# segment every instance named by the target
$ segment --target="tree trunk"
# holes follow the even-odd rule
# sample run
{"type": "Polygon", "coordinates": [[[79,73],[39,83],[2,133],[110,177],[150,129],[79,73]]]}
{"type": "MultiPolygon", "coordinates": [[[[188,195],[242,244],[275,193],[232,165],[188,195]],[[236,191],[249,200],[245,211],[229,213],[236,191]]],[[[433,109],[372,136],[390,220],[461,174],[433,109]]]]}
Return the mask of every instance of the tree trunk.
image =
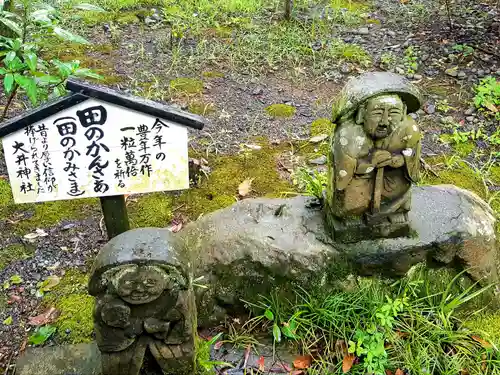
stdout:
{"type": "Polygon", "coordinates": [[[285,0],[285,19],[287,20],[291,20],[291,15],[293,7],[293,0],[285,0]]]}

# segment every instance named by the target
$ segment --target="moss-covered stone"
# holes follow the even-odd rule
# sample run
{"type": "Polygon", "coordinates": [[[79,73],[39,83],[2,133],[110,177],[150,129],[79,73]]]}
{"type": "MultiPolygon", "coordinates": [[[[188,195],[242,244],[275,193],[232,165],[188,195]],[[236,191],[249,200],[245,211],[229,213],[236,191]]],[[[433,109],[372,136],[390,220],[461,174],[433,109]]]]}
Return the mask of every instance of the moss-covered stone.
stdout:
{"type": "Polygon", "coordinates": [[[265,109],[265,110],[269,116],[277,118],[288,118],[293,116],[296,112],[296,108],[293,106],[285,104],[273,104],[269,106],[265,109]]]}
{"type": "Polygon", "coordinates": [[[116,18],[116,22],[121,25],[138,23],[139,21],[139,19],[136,14],[130,13],[129,14],[125,14],[121,16],[116,18]]]}
{"type": "Polygon", "coordinates": [[[28,245],[25,245],[17,243],[15,244],[11,244],[4,247],[0,249],[0,271],[13,261],[27,259],[33,255],[34,249],[28,245]]]}
{"type": "Polygon", "coordinates": [[[311,125],[310,132],[311,136],[315,136],[323,134],[328,134],[328,135],[332,133],[335,127],[335,126],[331,121],[330,119],[326,118],[320,118],[315,120],[314,120],[311,125]]]}
{"type": "Polygon", "coordinates": [[[195,78],[185,77],[182,77],[171,80],[169,84],[170,89],[173,94],[201,94],[203,91],[203,81],[199,79],[195,78]]]}
{"type": "Polygon", "coordinates": [[[471,142],[467,142],[465,143],[461,143],[455,144],[454,143],[453,148],[457,153],[459,155],[462,157],[466,157],[466,156],[470,155],[475,148],[475,145],[471,142]]]}
{"type": "Polygon", "coordinates": [[[57,328],[57,337],[62,341],[71,343],[88,342],[92,340],[93,324],[93,319],[92,314],[94,306],[94,298],[87,293],[87,288],[88,278],[87,274],[76,270],[69,270],[61,279],[60,283],[52,289],[52,291],[46,295],[43,302],[46,307],[53,306],[62,313],[54,323],[57,328]]]}

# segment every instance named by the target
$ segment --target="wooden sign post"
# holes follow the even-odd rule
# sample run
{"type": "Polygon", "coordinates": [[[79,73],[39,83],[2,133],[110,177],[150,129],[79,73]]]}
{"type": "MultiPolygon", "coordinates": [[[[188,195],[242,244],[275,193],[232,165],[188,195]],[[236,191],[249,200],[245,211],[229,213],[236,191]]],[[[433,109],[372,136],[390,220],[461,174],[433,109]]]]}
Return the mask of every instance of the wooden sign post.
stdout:
{"type": "Polygon", "coordinates": [[[188,148],[187,127],[202,129],[204,125],[200,117],[154,102],[121,94],[116,91],[68,80],[67,87],[72,93],[0,125],[0,131],[14,199],[16,203],[26,203],[92,197],[99,197],[109,239],[130,229],[124,195],[161,191],[189,189],[188,148]]]}

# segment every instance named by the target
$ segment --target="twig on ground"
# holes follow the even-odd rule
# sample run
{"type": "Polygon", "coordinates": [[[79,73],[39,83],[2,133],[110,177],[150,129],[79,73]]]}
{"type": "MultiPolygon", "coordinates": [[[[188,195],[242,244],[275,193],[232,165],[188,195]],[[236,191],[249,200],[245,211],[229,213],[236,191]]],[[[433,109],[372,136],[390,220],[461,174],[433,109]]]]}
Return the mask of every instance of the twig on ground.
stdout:
{"type": "Polygon", "coordinates": [[[425,170],[429,171],[430,172],[437,177],[439,177],[438,173],[434,171],[430,165],[421,157],[420,160],[425,170]]]}

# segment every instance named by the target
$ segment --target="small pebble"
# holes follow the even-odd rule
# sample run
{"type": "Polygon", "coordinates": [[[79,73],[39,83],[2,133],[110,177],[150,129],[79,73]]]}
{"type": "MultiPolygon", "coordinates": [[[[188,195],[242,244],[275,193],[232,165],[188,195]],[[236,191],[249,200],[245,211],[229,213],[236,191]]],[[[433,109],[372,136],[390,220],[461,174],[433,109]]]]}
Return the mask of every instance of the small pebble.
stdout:
{"type": "Polygon", "coordinates": [[[309,163],[317,165],[325,165],[327,162],[327,157],[325,155],[321,155],[320,157],[310,160],[309,159],[309,163]]]}
{"type": "Polygon", "coordinates": [[[474,116],[467,116],[465,119],[469,122],[473,122],[475,118],[474,116]]]}

